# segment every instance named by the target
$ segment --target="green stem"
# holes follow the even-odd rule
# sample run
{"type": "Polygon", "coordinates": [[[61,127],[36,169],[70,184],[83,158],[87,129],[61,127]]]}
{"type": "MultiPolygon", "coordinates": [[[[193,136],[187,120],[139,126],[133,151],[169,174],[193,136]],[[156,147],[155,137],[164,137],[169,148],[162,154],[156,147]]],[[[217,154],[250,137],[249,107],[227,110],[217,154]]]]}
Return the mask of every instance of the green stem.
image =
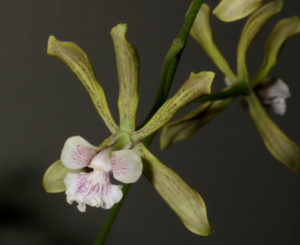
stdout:
{"type": "Polygon", "coordinates": [[[250,88],[249,83],[242,81],[241,82],[237,82],[225,89],[219,92],[213,93],[202,97],[195,101],[198,102],[204,102],[216,100],[221,100],[237,96],[243,94],[248,94],[250,88]]]}
{"type": "MultiPolygon", "coordinates": [[[[171,46],[168,51],[163,63],[161,77],[159,85],[153,106],[150,112],[142,124],[143,125],[150,119],[159,108],[167,99],[176,70],[190,30],[198,12],[202,4],[203,0],[193,0],[190,7],[184,23],[180,31],[176,37],[173,41],[171,46]]],[[[123,187],[123,197],[121,201],[113,206],[110,212],[103,225],[100,233],[94,245],[103,245],[107,237],[115,219],[127,195],[130,188],[130,184],[124,184],[123,187]]],[[[155,135],[153,134],[144,139],[144,146],[149,147],[155,135]]]]}
{"type": "Polygon", "coordinates": [[[178,64],[188,36],[191,28],[199,10],[202,4],[203,0],[194,0],[191,4],[188,12],[186,16],[185,21],[178,34],[173,41],[171,46],[168,51],[163,63],[160,81],[154,103],[150,112],[142,124],[145,124],[154,114],[167,99],[168,95],[178,64]]]}
{"type": "Polygon", "coordinates": [[[95,243],[95,245],[105,244],[103,243],[105,242],[107,235],[108,235],[111,228],[120,208],[121,208],[123,202],[129,190],[131,185],[129,184],[124,184],[122,189],[123,193],[123,197],[120,202],[114,205],[110,211],[107,217],[99,235],[95,243]]]}

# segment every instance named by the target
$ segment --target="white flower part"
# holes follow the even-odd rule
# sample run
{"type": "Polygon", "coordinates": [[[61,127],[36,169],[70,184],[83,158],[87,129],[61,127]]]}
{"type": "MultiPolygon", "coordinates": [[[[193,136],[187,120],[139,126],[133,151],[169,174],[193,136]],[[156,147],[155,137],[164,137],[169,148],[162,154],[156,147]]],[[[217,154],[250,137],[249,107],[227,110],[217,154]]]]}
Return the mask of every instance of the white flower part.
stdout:
{"type": "Polygon", "coordinates": [[[112,170],[112,166],[110,156],[111,150],[108,148],[104,148],[106,149],[101,150],[97,155],[93,157],[89,166],[91,168],[99,170],[102,170],[106,172],[110,172],[112,170]]]}
{"type": "Polygon", "coordinates": [[[285,99],[280,98],[273,100],[273,101],[271,105],[271,107],[275,114],[282,116],[285,114],[286,110],[286,103],[285,99]]]}
{"type": "Polygon", "coordinates": [[[127,150],[123,150],[113,151],[111,154],[111,156],[112,170],[114,178],[119,181],[125,183],[133,183],[137,181],[141,175],[142,173],[143,166],[141,158],[135,151],[126,149],[127,150]]]}
{"type": "Polygon", "coordinates": [[[232,81],[226,76],[224,78],[224,82],[227,86],[232,85],[232,81]]]}
{"type": "Polygon", "coordinates": [[[108,209],[121,200],[123,194],[120,186],[112,185],[109,180],[109,174],[102,171],[95,170],[88,173],[68,173],[64,180],[66,186],[66,190],[67,202],[71,205],[74,201],[78,203],[77,207],[80,212],[85,212],[87,205],[94,207],[100,207],[108,209]]]}
{"type": "Polygon", "coordinates": [[[61,160],[62,162],[67,168],[72,169],[77,169],[85,167],[87,167],[90,163],[92,159],[97,153],[97,147],[96,147],[92,145],[80,136],[75,136],[68,138],[65,143],[61,154],[61,160]]]}
{"type": "Polygon", "coordinates": [[[116,185],[111,184],[104,186],[104,187],[102,191],[102,196],[103,204],[101,207],[105,209],[110,209],[114,204],[119,202],[122,198],[123,194],[121,185],[116,185]]]}
{"type": "Polygon", "coordinates": [[[270,78],[267,78],[265,82],[266,83],[268,84],[263,87],[263,88],[259,90],[259,96],[264,104],[269,105],[270,105],[275,114],[283,116],[285,114],[286,108],[286,101],[284,101],[288,98],[292,96],[291,95],[288,85],[282,80],[278,78],[277,78],[270,82],[270,78]]]}

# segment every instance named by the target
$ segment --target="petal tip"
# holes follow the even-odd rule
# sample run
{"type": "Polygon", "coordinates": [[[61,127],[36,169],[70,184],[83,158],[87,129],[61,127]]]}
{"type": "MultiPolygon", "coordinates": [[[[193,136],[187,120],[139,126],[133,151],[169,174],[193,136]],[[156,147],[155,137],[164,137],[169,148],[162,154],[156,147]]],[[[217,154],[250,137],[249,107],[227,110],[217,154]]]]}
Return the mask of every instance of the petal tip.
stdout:
{"type": "Polygon", "coordinates": [[[119,24],[118,24],[112,28],[110,33],[112,36],[117,33],[119,32],[123,34],[124,36],[127,30],[127,24],[125,23],[121,23],[119,24]]]}
{"type": "Polygon", "coordinates": [[[57,41],[58,40],[54,37],[56,36],[50,35],[48,39],[47,52],[48,55],[54,56],[54,54],[52,48],[53,43],[57,41]]]}
{"type": "Polygon", "coordinates": [[[253,12],[262,4],[263,0],[229,0],[221,0],[220,2],[213,11],[213,14],[218,17],[221,21],[226,22],[231,22],[239,20],[247,16],[253,12]]]}
{"type": "Polygon", "coordinates": [[[213,234],[215,230],[209,225],[205,228],[200,229],[202,230],[197,230],[193,229],[185,224],[184,224],[186,227],[187,228],[192,232],[197,235],[204,236],[208,236],[212,234],[212,232],[213,234]]]}
{"type": "Polygon", "coordinates": [[[207,78],[206,83],[206,91],[204,91],[208,94],[212,93],[211,92],[211,87],[213,80],[215,76],[215,73],[211,71],[203,71],[199,73],[194,74],[196,73],[191,72],[190,77],[191,78],[198,78],[205,77],[207,78]]]}

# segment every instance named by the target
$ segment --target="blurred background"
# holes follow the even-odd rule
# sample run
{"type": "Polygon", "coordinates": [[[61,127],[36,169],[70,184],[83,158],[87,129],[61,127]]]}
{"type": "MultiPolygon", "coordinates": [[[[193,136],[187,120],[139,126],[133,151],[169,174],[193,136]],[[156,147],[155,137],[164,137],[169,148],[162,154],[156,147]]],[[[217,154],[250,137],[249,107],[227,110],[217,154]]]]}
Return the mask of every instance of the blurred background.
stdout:
{"type": "MultiPolygon", "coordinates": [[[[93,106],[87,93],[73,73],[60,61],[46,54],[47,39],[51,33],[61,40],[74,41],[89,55],[97,76],[106,93],[109,104],[115,118],[118,116],[117,107],[118,86],[113,45],[109,32],[112,27],[119,23],[128,23],[127,39],[137,47],[141,60],[140,83],[140,100],[138,112],[138,124],[142,122],[152,105],[160,75],[161,64],[171,42],[178,32],[190,1],[156,0],[147,1],[135,0],[86,1],[66,0],[38,1],[2,0],[0,4],[0,136],[0,195],[0,245],[18,244],[22,245],[49,244],[93,244],[109,211],[88,207],[86,213],[79,213],[75,205],[66,204],[65,194],[47,194],[42,187],[42,176],[49,165],[59,158],[64,141],[70,136],[80,135],[95,145],[100,143],[109,133],[93,106]]],[[[141,178],[132,188],[111,231],[106,244],[191,244],[215,245],[224,244],[236,245],[245,244],[284,244],[295,245],[300,243],[300,172],[292,173],[272,157],[265,148],[248,112],[242,109],[239,97],[226,110],[189,140],[177,143],[163,152],[159,151],[158,138],[154,142],[150,150],[163,162],[175,170],[202,195],[207,205],[208,217],[215,231],[210,237],[199,237],[188,231],[155,191],[145,178],[141,178]]],[[[299,70],[300,66],[300,35],[293,37],[287,42],[277,65],[272,71],[272,75],[279,76],[289,84],[293,96],[287,102],[287,114],[283,117],[270,115],[288,135],[299,144],[300,136],[299,96],[300,92],[299,70]]],[[[177,71],[171,93],[172,95],[186,79],[191,71],[213,70],[217,72],[213,87],[214,91],[224,88],[223,77],[193,38],[189,38],[177,71]]],[[[217,43],[233,69],[235,69],[236,45],[245,19],[232,23],[223,23],[211,16],[212,25],[217,43]]],[[[266,37],[278,19],[300,14],[300,5],[298,1],[287,0],[281,13],[270,21],[251,47],[248,54],[248,64],[250,72],[254,72],[262,61],[266,37]]],[[[213,8],[220,1],[212,0],[208,2],[213,8]]]]}

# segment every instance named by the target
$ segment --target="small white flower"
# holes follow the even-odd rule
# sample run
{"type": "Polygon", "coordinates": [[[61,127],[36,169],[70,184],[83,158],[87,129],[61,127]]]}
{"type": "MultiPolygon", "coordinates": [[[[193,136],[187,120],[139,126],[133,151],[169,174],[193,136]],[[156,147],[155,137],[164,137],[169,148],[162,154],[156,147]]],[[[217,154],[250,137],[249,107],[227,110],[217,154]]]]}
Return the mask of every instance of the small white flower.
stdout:
{"type": "Polygon", "coordinates": [[[285,114],[286,108],[286,102],[285,100],[290,97],[291,97],[291,94],[288,86],[284,81],[279,78],[266,78],[262,83],[262,88],[258,90],[258,94],[261,100],[264,104],[269,105],[274,112],[275,114],[283,116],[285,114]]]}
{"type": "Polygon", "coordinates": [[[67,203],[71,204],[75,201],[78,203],[77,207],[81,212],[85,212],[86,208],[86,205],[108,209],[121,200],[123,194],[121,189],[121,185],[115,185],[110,183],[110,173],[117,180],[124,183],[133,183],[138,180],[142,173],[142,162],[140,157],[135,151],[128,149],[113,151],[109,148],[105,148],[99,151],[97,147],[93,146],[80,136],[74,136],[69,138],[68,138],[64,145],[61,156],[62,163],[69,169],[79,169],[87,167],[91,169],[91,172],[69,173],[67,174],[64,180],[66,188],[67,203]]]}
{"type": "MultiPolygon", "coordinates": [[[[267,78],[263,80],[259,87],[255,89],[255,90],[258,95],[261,102],[266,105],[271,107],[271,108],[275,114],[282,116],[285,114],[286,110],[286,102],[285,100],[290,97],[291,97],[291,94],[288,86],[282,79],[278,78],[274,78],[267,77],[267,78]]],[[[228,86],[232,85],[232,83],[226,75],[223,82],[228,86]]]]}

